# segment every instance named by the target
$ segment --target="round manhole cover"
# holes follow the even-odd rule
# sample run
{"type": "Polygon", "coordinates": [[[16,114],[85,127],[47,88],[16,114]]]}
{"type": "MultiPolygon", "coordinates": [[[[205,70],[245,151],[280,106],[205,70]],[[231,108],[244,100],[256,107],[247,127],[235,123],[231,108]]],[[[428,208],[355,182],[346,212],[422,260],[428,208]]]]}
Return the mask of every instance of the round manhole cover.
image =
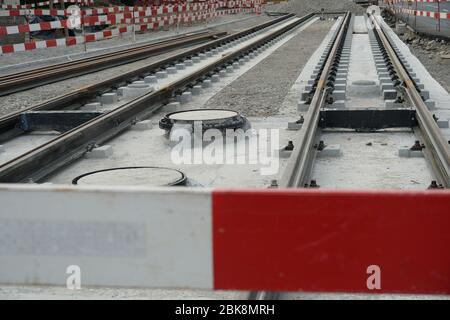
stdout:
{"type": "Polygon", "coordinates": [[[175,169],[160,167],[120,167],[88,172],[73,179],[72,183],[76,185],[109,185],[113,186],[118,185],[147,186],[168,186],[183,185],[186,181],[186,176],[180,171],[175,169]]]}
{"type": "Polygon", "coordinates": [[[248,120],[235,111],[222,109],[196,109],[192,110],[188,110],[170,113],[166,115],[159,123],[160,128],[170,132],[174,124],[190,125],[194,126],[196,122],[200,122],[203,130],[212,129],[217,129],[222,130],[229,129],[248,128],[249,126],[248,120]]]}

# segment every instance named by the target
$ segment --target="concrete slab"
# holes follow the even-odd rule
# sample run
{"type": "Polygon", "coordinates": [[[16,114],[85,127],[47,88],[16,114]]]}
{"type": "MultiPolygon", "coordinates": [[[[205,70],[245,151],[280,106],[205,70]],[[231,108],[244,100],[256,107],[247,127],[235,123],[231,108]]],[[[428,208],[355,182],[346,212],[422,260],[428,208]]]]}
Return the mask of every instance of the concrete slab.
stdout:
{"type": "Polygon", "coordinates": [[[148,130],[152,129],[153,126],[151,120],[144,120],[136,123],[135,125],[131,126],[131,129],[134,130],[142,131],[144,130],[148,130]]]}
{"type": "Polygon", "coordinates": [[[91,159],[103,159],[108,157],[112,155],[113,154],[113,150],[111,145],[103,145],[105,146],[98,147],[91,150],[91,151],[86,153],[86,158],[91,159]]]}

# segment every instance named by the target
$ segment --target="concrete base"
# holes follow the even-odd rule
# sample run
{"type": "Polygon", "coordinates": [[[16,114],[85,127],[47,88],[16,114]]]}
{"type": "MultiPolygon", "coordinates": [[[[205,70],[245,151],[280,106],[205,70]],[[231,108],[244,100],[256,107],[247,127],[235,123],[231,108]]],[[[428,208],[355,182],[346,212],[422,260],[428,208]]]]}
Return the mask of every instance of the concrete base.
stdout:
{"type": "Polygon", "coordinates": [[[436,109],[435,102],[434,100],[428,100],[426,101],[425,102],[425,103],[427,106],[429,110],[433,110],[436,109]]]}
{"type": "Polygon", "coordinates": [[[220,80],[220,79],[219,75],[215,74],[211,76],[211,82],[219,82],[220,80]]]}
{"type": "Polygon", "coordinates": [[[437,123],[438,127],[444,129],[449,128],[449,121],[447,120],[442,119],[442,120],[440,119],[436,121],[438,122],[437,123]]]}
{"type": "Polygon", "coordinates": [[[133,130],[137,130],[140,131],[152,129],[152,124],[151,120],[145,120],[138,122],[130,128],[133,130]]]}
{"type": "Polygon", "coordinates": [[[179,63],[174,66],[179,70],[184,70],[185,68],[185,64],[181,63],[179,63]]]}
{"type": "Polygon", "coordinates": [[[284,149],[280,149],[279,152],[279,157],[285,159],[290,157],[292,153],[292,151],[288,151],[283,148],[284,149]]]}
{"type": "Polygon", "coordinates": [[[381,86],[382,91],[391,90],[395,90],[395,87],[393,83],[382,83],[381,86]]]}
{"type": "Polygon", "coordinates": [[[303,93],[302,91],[301,98],[302,101],[306,101],[309,97],[309,91],[304,91],[303,93]]]}
{"type": "Polygon", "coordinates": [[[336,144],[337,145],[330,145],[325,147],[319,154],[322,157],[337,157],[341,155],[341,149],[340,145],[336,144]]]}
{"type": "Polygon", "coordinates": [[[334,109],[344,109],[346,105],[345,104],[345,100],[337,100],[332,103],[334,104],[328,105],[327,104],[327,108],[334,109]]]}
{"type": "Polygon", "coordinates": [[[383,90],[383,96],[384,100],[395,100],[397,97],[397,91],[395,90],[383,90]]]}
{"type": "Polygon", "coordinates": [[[163,112],[170,113],[179,111],[181,109],[181,105],[180,102],[172,102],[168,104],[163,106],[162,109],[163,112]]]}
{"type": "Polygon", "coordinates": [[[212,81],[208,79],[204,80],[202,83],[202,87],[205,88],[210,88],[212,85],[212,81]]]}
{"type": "Polygon", "coordinates": [[[187,92],[183,92],[179,97],[179,102],[182,103],[186,103],[192,100],[192,93],[189,91],[185,91],[187,92]]]}
{"type": "Polygon", "coordinates": [[[346,91],[344,90],[334,90],[332,94],[335,101],[341,100],[345,100],[346,95],[346,91]]]}
{"type": "Polygon", "coordinates": [[[128,98],[130,97],[134,97],[145,94],[146,93],[154,89],[147,84],[140,85],[138,84],[132,84],[130,85],[124,89],[123,94],[123,96],[128,98]]]}
{"type": "Polygon", "coordinates": [[[416,157],[414,158],[420,157],[424,157],[423,152],[421,151],[413,151],[408,147],[404,147],[399,149],[399,157],[409,158],[416,157]]]}
{"type": "Polygon", "coordinates": [[[300,123],[292,122],[288,122],[288,126],[287,129],[290,130],[300,130],[302,128],[302,124],[300,123]]]}
{"type": "Polygon", "coordinates": [[[157,77],[155,76],[148,76],[144,78],[144,82],[148,84],[152,84],[157,82],[157,77]]]}
{"type": "Polygon", "coordinates": [[[385,108],[390,109],[397,109],[402,107],[404,106],[400,103],[396,103],[395,100],[385,100],[385,108]]]}
{"type": "Polygon", "coordinates": [[[200,95],[201,93],[202,87],[199,85],[194,86],[191,90],[192,94],[193,95],[200,95]]]}
{"type": "Polygon", "coordinates": [[[91,151],[87,153],[86,152],[86,157],[90,159],[103,159],[108,157],[112,155],[113,154],[113,150],[111,146],[109,145],[105,145],[97,148],[95,148],[91,151]]]}
{"type": "Polygon", "coordinates": [[[93,103],[89,103],[83,106],[82,109],[88,111],[98,111],[98,110],[101,106],[101,104],[97,102],[93,103]]]}
{"type": "Polygon", "coordinates": [[[430,95],[429,91],[423,90],[420,92],[420,95],[425,99],[423,100],[427,100],[430,99],[430,95]]]}
{"type": "Polygon", "coordinates": [[[167,69],[166,67],[166,72],[169,74],[176,74],[177,72],[177,68],[175,67],[168,67],[167,69]]]}
{"type": "Polygon", "coordinates": [[[126,87],[119,87],[117,90],[117,94],[120,96],[123,96],[124,95],[124,91],[126,87]]]}
{"type": "Polygon", "coordinates": [[[166,77],[168,76],[167,72],[163,71],[160,71],[155,74],[158,79],[168,78],[166,77]]]}
{"type": "Polygon", "coordinates": [[[5,149],[3,145],[0,145],[0,153],[6,152],[5,151],[5,149]]]}
{"type": "Polygon", "coordinates": [[[300,112],[303,112],[308,110],[310,105],[306,104],[306,102],[304,101],[299,101],[297,106],[297,110],[300,112]]]}
{"type": "Polygon", "coordinates": [[[113,103],[117,103],[118,100],[117,95],[116,93],[106,93],[102,95],[100,99],[102,105],[113,104],[113,103]]]}

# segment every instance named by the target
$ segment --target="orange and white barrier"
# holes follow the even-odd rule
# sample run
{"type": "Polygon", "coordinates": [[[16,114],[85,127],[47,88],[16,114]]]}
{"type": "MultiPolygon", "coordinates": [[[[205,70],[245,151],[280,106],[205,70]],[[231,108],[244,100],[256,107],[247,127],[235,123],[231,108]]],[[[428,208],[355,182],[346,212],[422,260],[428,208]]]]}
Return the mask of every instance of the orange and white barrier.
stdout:
{"type": "Polygon", "coordinates": [[[179,188],[85,187],[20,185],[4,184],[0,188],[0,284],[66,285],[66,268],[75,264],[81,271],[81,286],[110,286],[236,290],[432,294],[450,294],[450,238],[450,191],[345,191],[290,189],[283,190],[205,189],[179,188]]]}

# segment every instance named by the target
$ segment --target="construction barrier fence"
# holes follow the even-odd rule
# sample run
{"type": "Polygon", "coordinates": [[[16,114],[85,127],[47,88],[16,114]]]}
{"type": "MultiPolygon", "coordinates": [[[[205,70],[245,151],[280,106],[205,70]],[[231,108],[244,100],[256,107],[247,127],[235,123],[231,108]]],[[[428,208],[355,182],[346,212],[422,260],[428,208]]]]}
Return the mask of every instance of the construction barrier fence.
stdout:
{"type": "Polygon", "coordinates": [[[379,3],[382,8],[387,10],[412,28],[416,31],[422,33],[446,37],[450,37],[450,0],[383,0],[379,3]]]}
{"type": "MultiPolygon", "coordinates": [[[[4,44],[0,46],[0,54],[10,53],[59,46],[67,46],[100,40],[125,33],[136,32],[141,32],[174,26],[205,22],[220,16],[242,13],[249,14],[253,13],[260,14],[262,4],[260,0],[245,0],[243,1],[210,1],[198,3],[186,3],[179,5],[143,6],[114,6],[102,8],[81,7],[80,15],[75,17],[73,11],[66,9],[44,9],[38,8],[39,4],[31,5],[3,5],[0,11],[0,17],[24,17],[28,21],[37,16],[54,17],[53,21],[46,21],[35,23],[23,23],[15,25],[0,26],[0,38],[15,35],[36,33],[41,31],[74,30],[78,30],[79,35],[67,36],[63,38],[56,39],[25,41],[21,43],[4,44]],[[102,26],[107,29],[95,32],[84,32],[95,27],[102,26]]],[[[91,4],[90,0],[65,0],[65,2],[76,3],[83,5],[91,4]]]]}

